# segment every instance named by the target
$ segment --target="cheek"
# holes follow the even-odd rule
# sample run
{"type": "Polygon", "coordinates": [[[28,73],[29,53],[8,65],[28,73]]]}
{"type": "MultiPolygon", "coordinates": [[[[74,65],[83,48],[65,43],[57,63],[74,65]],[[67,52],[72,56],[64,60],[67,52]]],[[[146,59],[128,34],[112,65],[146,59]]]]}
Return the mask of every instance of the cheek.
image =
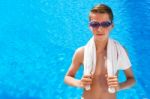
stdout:
{"type": "Polygon", "coordinates": [[[107,28],[109,29],[105,29],[105,33],[109,33],[111,30],[111,28],[107,28]]]}
{"type": "Polygon", "coordinates": [[[108,31],[110,30],[106,29],[103,31],[108,34],[110,32],[108,31]]]}
{"type": "Polygon", "coordinates": [[[95,34],[97,31],[97,29],[90,28],[90,30],[93,31],[91,32],[95,34]]]}

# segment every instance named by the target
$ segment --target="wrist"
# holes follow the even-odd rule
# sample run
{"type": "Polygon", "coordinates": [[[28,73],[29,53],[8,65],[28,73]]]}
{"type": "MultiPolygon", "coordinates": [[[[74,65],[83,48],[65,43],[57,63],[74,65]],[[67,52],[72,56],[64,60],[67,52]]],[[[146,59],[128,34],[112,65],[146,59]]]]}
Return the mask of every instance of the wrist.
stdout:
{"type": "Polygon", "coordinates": [[[83,88],[81,81],[82,80],[78,80],[77,83],[77,87],[79,88],[83,88]]]}
{"type": "Polygon", "coordinates": [[[79,79],[77,82],[77,87],[80,88],[81,88],[81,84],[80,86],[81,81],[79,79]]]}

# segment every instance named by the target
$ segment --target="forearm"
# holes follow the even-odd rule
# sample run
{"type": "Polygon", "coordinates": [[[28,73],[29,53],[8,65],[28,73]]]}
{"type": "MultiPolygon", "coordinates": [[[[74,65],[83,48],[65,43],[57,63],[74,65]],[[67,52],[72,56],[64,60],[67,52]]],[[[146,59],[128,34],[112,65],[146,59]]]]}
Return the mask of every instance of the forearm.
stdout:
{"type": "Polygon", "coordinates": [[[65,80],[65,83],[71,86],[78,87],[80,87],[80,80],[76,79],[75,78],[70,76],[66,76],[64,82],[65,80]]]}
{"type": "Polygon", "coordinates": [[[119,90],[127,89],[134,85],[135,81],[134,78],[129,78],[124,82],[120,83],[119,86],[120,87],[119,90]]]}

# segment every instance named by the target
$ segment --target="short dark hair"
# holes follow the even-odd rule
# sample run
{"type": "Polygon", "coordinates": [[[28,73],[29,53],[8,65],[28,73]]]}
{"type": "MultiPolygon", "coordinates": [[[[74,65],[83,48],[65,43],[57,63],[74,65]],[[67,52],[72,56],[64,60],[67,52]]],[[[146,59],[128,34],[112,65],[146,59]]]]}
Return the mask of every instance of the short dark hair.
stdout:
{"type": "MultiPolygon", "coordinates": [[[[113,13],[110,7],[104,4],[101,4],[97,5],[91,9],[90,13],[108,13],[110,20],[113,21],[113,13]]],[[[90,21],[90,17],[89,15],[89,19],[90,21]]]]}

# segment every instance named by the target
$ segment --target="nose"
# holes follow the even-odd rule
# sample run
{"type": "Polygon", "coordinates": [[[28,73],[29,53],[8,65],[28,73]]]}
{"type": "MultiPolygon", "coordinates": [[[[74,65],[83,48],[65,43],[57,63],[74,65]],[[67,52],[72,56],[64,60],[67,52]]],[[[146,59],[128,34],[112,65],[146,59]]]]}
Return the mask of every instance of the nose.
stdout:
{"type": "Polygon", "coordinates": [[[99,33],[101,30],[102,32],[102,27],[100,25],[98,28],[99,33]]]}

